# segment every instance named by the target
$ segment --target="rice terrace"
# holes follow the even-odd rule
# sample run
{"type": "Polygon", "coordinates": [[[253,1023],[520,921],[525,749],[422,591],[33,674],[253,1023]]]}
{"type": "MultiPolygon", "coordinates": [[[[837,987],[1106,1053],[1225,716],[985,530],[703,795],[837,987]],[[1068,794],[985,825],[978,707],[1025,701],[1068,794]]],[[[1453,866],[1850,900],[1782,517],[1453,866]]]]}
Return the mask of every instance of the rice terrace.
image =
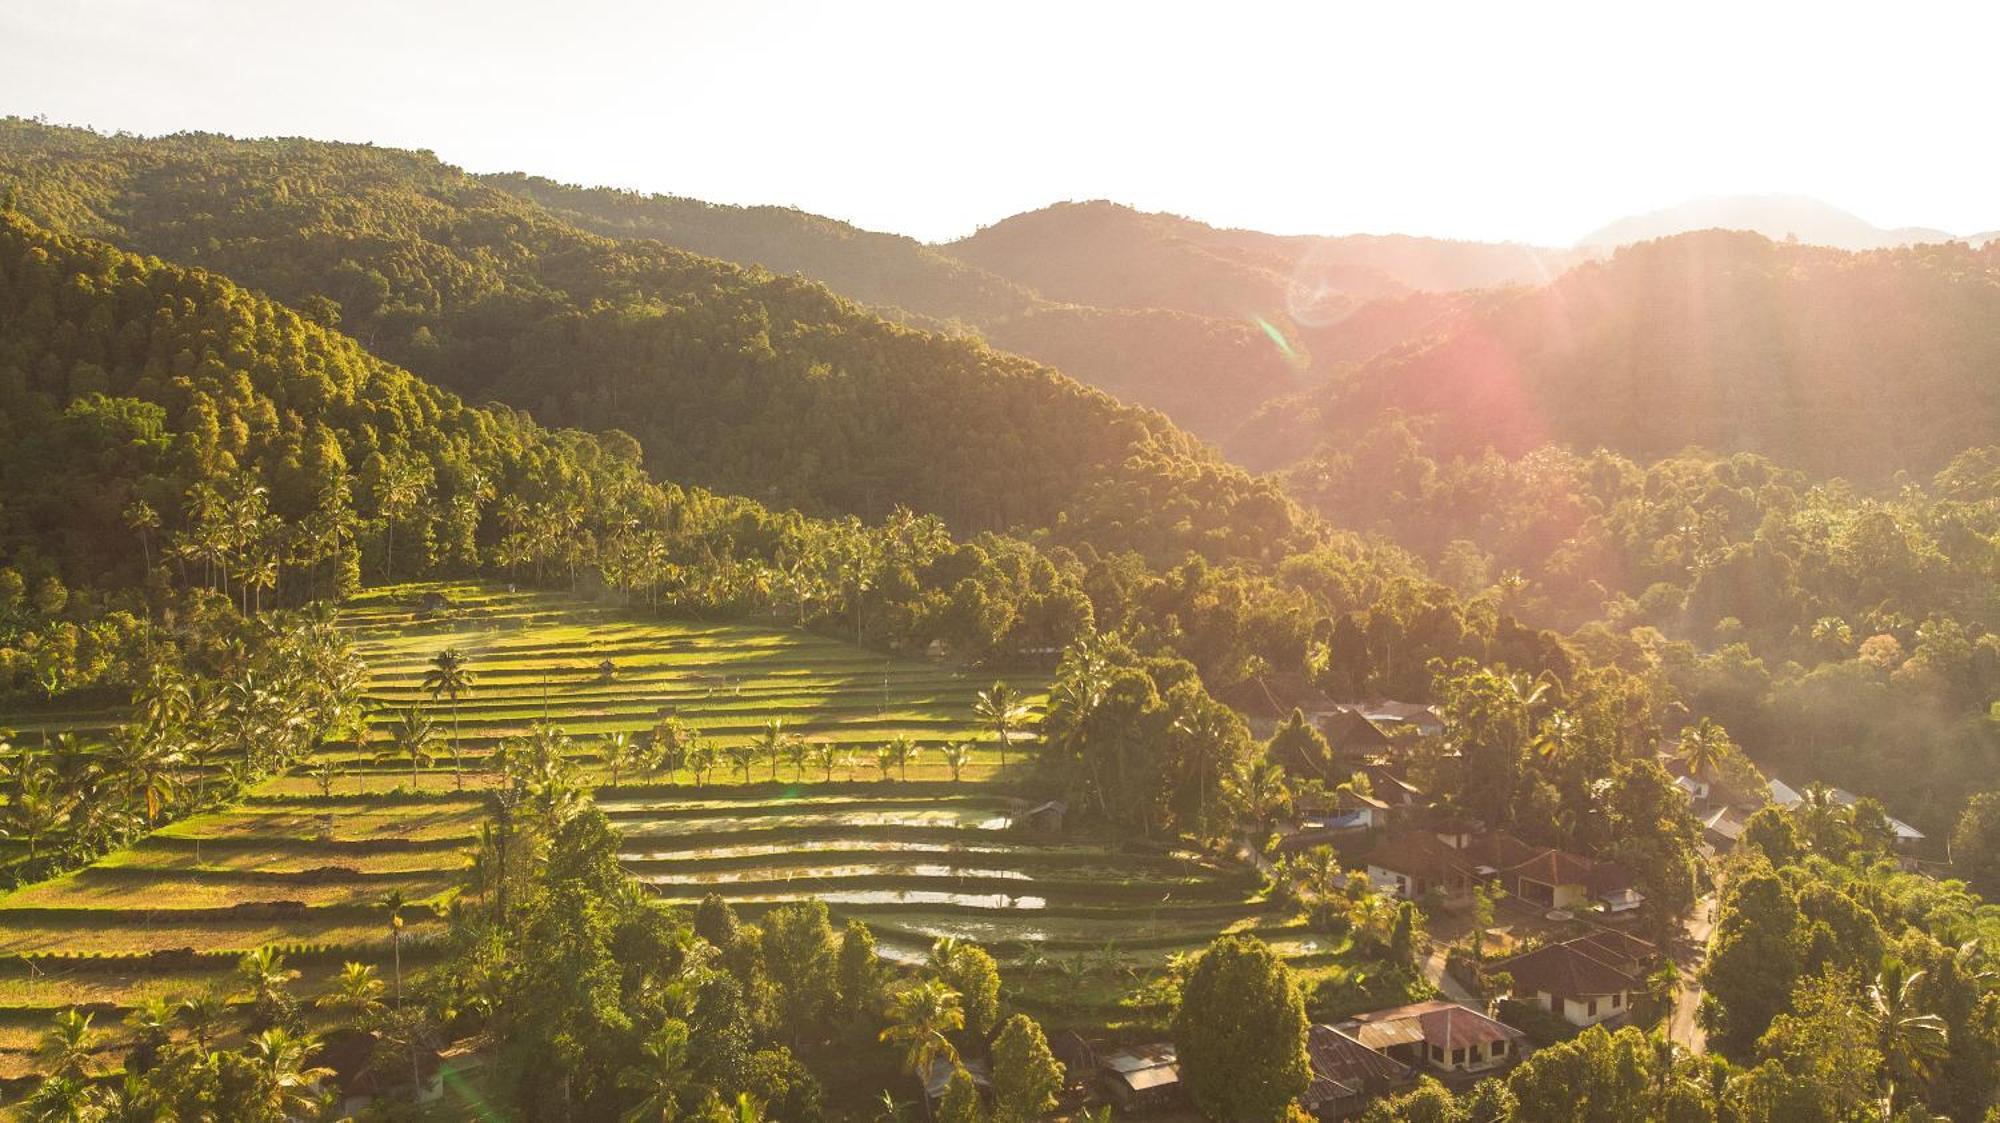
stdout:
{"type": "MultiPolygon", "coordinates": [[[[989,945],[1020,989],[1020,1002],[1054,1022],[1158,1023],[1165,1001],[1150,985],[1170,956],[1197,949],[1221,930],[1257,930],[1304,970],[1334,961],[1333,951],[1275,912],[1249,871],[1168,847],[1031,829],[1024,814],[1045,682],[1034,676],[1005,676],[1023,705],[1005,751],[976,706],[991,677],[930,660],[894,658],[786,627],[639,618],[576,596],[456,583],[376,589],[348,603],[338,620],[368,665],[368,741],[328,742],[302,764],[257,784],[238,805],[176,821],[80,870],[0,896],[0,1078],[28,1076],[50,1018],[73,1006],[97,1016],[100,1064],[113,1070],[132,1042],[120,1022],[149,1000],[236,994],[239,958],[266,945],[282,951],[306,999],[331,988],[345,962],[375,964],[384,980],[421,974],[467,879],[495,780],[494,755],[540,734],[583,770],[623,840],[623,864],[665,904],[689,905],[717,893],[747,914],[810,895],[874,929],[885,957],[916,961],[938,937],[989,945]],[[425,681],[443,651],[457,651],[471,680],[455,701],[425,681]],[[646,750],[669,721],[690,746],[673,760],[646,750]],[[408,722],[426,724],[413,753],[408,722]]],[[[0,715],[22,744],[53,738],[103,739],[120,719],[113,712],[41,711],[0,715]]]]}

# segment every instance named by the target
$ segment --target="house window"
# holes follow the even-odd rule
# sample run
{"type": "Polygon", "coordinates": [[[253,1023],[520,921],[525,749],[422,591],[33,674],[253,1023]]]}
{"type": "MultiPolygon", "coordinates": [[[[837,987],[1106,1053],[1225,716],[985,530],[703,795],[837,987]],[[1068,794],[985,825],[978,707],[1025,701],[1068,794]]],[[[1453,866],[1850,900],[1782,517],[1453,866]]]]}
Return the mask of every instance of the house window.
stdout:
{"type": "Polygon", "coordinates": [[[1503,1040],[1492,1043],[1490,1047],[1490,1052],[1491,1056],[1497,1058],[1505,1055],[1509,1045],[1508,1041],[1503,1040]]]}
{"type": "Polygon", "coordinates": [[[1452,1050],[1452,1065],[1459,1066],[1464,1064],[1466,1051],[1463,1047],[1452,1050]]]}
{"type": "Polygon", "coordinates": [[[1611,1007],[1615,1010],[1619,1009],[1623,1006],[1624,998],[1623,993],[1612,995],[1611,1002],[1611,1007]]]}
{"type": "Polygon", "coordinates": [[[1431,1059],[1436,1062],[1442,1063],[1444,1058],[1444,1051],[1442,1047],[1433,1045],[1429,1047],[1431,1059]]]}
{"type": "Polygon", "coordinates": [[[1586,1016],[1595,1017],[1598,1012],[1598,1001],[1594,998],[1587,1001],[1586,1006],[1586,1016]]]}

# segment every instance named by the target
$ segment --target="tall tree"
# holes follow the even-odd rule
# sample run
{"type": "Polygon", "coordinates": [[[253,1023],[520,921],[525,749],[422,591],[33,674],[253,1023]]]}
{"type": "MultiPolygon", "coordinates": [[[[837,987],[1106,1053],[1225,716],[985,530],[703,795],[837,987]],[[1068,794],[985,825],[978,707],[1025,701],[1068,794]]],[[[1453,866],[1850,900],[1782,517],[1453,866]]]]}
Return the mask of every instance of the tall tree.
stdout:
{"type": "Polygon", "coordinates": [[[430,695],[434,703],[441,697],[448,699],[451,706],[453,723],[451,749],[456,787],[463,790],[460,714],[461,699],[471,691],[475,679],[464,652],[454,647],[445,649],[434,655],[423,681],[423,687],[430,695]]]}
{"type": "Polygon", "coordinates": [[[1054,1108],[1063,1086],[1064,1068],[1053,1056],[1041,1027],[1025,1014],[1014,1014],[1004,1025],[994,1043],[992,1053],[993,1123],[1033,1123],[1054,1108]]]}
{"type": "Polygon", "coordinates": [[[906,983],[891,993],[887,1014],[889,1023],[880,1033],[880,1039],[900,1050],[904,1070],[922,1079],[937,1062],[956,1063],[959,1055],[949,1036],[965,1028],[965,1016],[959,994],[938,979],[923,979],[906,983]]]}
{"type": "Polygon", "coordinates": [[[1309,1086],[1310,1070],[1306,1048],[1307,1024],[1304,1005],[1287,967],[1266,944],[1254,937],[1226,936],[1218,938],[1202,953],[1185,982],[1173,1026],[1183,1081],[1198,1107],[1212,1118],[1258,1123],[1285,1120],[1293,1102],[1309,1086]]]}
{"type": "Polygon", "coordinates": [[[1004,771],[1012,734],[1026,719],[1029,713],[1028,707],[1005,682],[995,682],[992,687],[977,693],[974,704],[974,716],[994,732],[1000,755],[1000,766],[1004,771]]]}

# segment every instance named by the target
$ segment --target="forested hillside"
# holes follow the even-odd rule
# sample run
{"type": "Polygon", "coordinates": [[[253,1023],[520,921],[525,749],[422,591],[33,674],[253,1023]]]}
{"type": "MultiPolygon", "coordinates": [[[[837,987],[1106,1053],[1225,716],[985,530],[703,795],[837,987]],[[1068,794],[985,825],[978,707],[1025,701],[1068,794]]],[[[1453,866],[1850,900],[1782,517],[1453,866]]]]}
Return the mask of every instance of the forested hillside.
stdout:
{"type": "Polygon", "coordinates": [[[46,695],[100,685],[130,689],[136,668],[111,656],[99,616],[108,605],[167,595],[167,585],[219,592],[248,616],[264,607],[346,595],[369,583],[426,575],[491,573],[546,584],[604,586],[638,603],[693,612],[769,611],[885,646],[943,641],[976,659],[1063,645],[1090,625],[1091,607],[1075,578],[1013,539],[954,542],[936,519],[899,514],[878,526],[773,513],[752,502],[651,480],[629,435],[551,431],[504,407],[475,408],[375,357],[350,340],[215,275],[128,256],[101,243],[46,233],[16,215],[0,214],[0,519],[0,695],[35,681],[46,695]]]}
{"type": "Polygon", "coordinates": [[[1585,449],[1601,446],[1646,462],[1692,447],[1763,454],[1784,466],[1879,486],[1901,470],[1927,476],[2000,430],[2000,385],[1990,376],[2000,360],[2000,249],[1948,244],[1854,254],[1717,230],[1628,247],[1608,262],[1581,266],[1545,288],[1525,290],[1457,323],[1436,342],[1382,355],[1315,401],[1323,435],[1342,445],[1390,411],[1427,419],[1426,442],[1440,454],[1518,453],[1551,441],[1585,449]]]}
{"type": "Polygon", "coordinates": [[[888,315],[945,330],[981,336],[993,345],[1050,364],[1127,402],[1163,410],[1180,425],[1211,440],[1225,441],[1261,402],[1302,390],[1306,358],[1275,345],[1267,331],[1246,317],[1206,315],[1165,307],[1100,307],[1087,301],[1053,299],[908,238],[862,230],[845,223],[784,208],[720,206],[688,199],[568,186],[522,175],[485,176],[485,181],[536,201],[567,221],[609,237],[654,239],[683,249],[781,273],[799,273],[888,315]]]}
{"type": "Polygon", "coordinates": [[[693,199],[560,184],[544,178],[515,173],[482,176],[483,182],[535,201],[560,218],[586,230],[620,238],[649,239],[722,260],[765,267],[775,273],[801,273],[858,302],[938,320],[979,324],[1018,315],[1043,302],[1033,291],[904,236],[863,230],[850,224],[790,208],[715,204],[693,199]]]}
{"type": "Polygon", "coordinates": [[[1414,291],[1444,292],[1544,282],[1586,256],[1572,251],[1392,235],[1290,236],[1215,227],[1170,214],[1145,213],[1108,201],[1060,204],[1006,219],[943,248],[952,255],[1038,289],[1046,296],[1110,306],[1163,307],[1223,316],[1287,316],[1304,328],[1328,326],[1371,299],[1414,291]]]}
{"type": "Polygon", "coordinates": [[[754,273],[647,241],[615,242],[571,227],[526,200],[485,185],[420,153],[290,140],[244,142],[206,135],[136,140],[10,121],[0,131],[0,183],[19,210],[39,222],[231,276],[353,336],[371,351],[473,399],[498,399],[553,423],[631,431],[658,474],[809,511],[879,517],[900,504],[946,517],[957,528],[1090,527],[1098,542],[1171,558],[1190,548],[1221,557],[1243,548],[1272,559],[1302,540],[1295,514],[1277,490],[1217,461],[1156,415],[1130,409],[1030,361],[883,321],[807,282],[754,273]],[[1173,495],[1157,508],[1105,510],[1104,496],[1173,495]]]}

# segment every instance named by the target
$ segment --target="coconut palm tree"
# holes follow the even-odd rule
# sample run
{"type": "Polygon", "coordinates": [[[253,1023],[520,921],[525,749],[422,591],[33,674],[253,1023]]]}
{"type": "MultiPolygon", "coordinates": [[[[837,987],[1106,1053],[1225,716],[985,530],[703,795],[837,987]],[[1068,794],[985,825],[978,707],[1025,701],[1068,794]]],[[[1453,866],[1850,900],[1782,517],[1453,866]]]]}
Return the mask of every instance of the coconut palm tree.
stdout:
{"type": "Polygon", "coordinates": [[[453,725],[450,745],[456,785],[459,790],[463,790],[460,726],[460,699],[470,693],[474,680],[463,652],[456,648],[447,648],[434,656],[423,681],[423,687],[430,695],[434,704],[441,697],[448,698],[451,705],[453,725]]]}
{"type": "Polygon", "coordinates": [[[689,746],[687,757],[687,764],[696,787],[705,786],[708,777],[717,763],[717,752],[713,745],[705,741],[697,741],[689,746]]]}
{"type": "Polygon", "coordinates": [[[127,1071],[142,1072],[152,1068],[160,1053],[171,1043],[177,1005],[175,998],[164,995],[153,995],[139,1001],[124,1019],[125,1026],[131,1031],[133,1044],[126,1063],[127,1071]]]}
{"type": "Polygon", "coordinates": [[[414,707],[406,707],[400,712],[397,722],[391,729],[392,750],[384,759],[408,758],[410,764],[413,789],[419,782],[419,769],[433,760],[437,733],[434,723],[414,707]]]}
{"type": "Polygon", "coordinates": [[[106,1118],[109,1114],[105,1092],[83,1078],[50,1076],[42,1081],[35,1091],[21,1103],[20,1108],[23,1118],[40,1123],[44,1121],[70,1123],[106,1118]]]}
{"type": "Polygon", "coordinates": [[[1029,710],[1016,693],[1003,682],[995,682],[991,688],[979,692],[976,696],[973,709],[975,717],[983,724],[994,731],[999,747],[1001,769],[1006,766],[1011,733],[1026,720],[1029,710]]]}
{"type": "Polygon", "coordinates": [[[1291,806],[1292,796],[1285,782],[1284,769],[1276,763],[1260,756],[1238,763],[1231,782],[1236,800],[1256,823],[1261,837],[1268,834],[1274,821],[1291,806]]]}
{"type": "Polygon", "coordinates": [[[330,1068],[306,1065],[307,1058],[317,1049],[317,1041],[310,1035],[295,1035],[282,1028],[273,1027],[249,1039],[244,1052],[258,1067],[262,1082],[263,1105],[273,1117],[285,1119],[308,1119],[317,1115],[328,1097],[323,1084],[335,1074],[330,1068]]]}
{"type": "Polygon", "coordinates": [[[1212,706],[1175,720],[1171,727],[1172,736],[1180,743],[1182,759],[1188,762],[1189,779],[1195,788],[1197,802],[1195,826],[1205,834],[1211,834],[1210,804],[1212,796],[1221,786],[1225,777],[1224,749],[1228,743],[1229,727],[1228,711],[1212,706]]]}
{"type": "Polygon", "coordinates": [[[1698,780],[1716,774],[1726,750],[1727,734],[1710,719],[1704,718],[1701,722],[1683,732],[1679,747],[1679,759],[1691,777],[1698,780]]]}
{"type": "Polygon", "coordinates": [[[645,1058],[644,1063],[628,1067],[618,1077],[618,1086],[643,1098],[621,1117],[622,1123],[657,1123],[678,1118],[681,1100],[696,1087],[695,1074],[690,1066],[688,1025],[677,1019],[669,1019],[642,1041],[641,1050],[645,1058]]]}
{"type": "Polygon", "coordinates": [[[1919,992],[1927,973],[1921,970],[1905,974],[1903,966],[1892,961],[1886,965],[1867,989],[1868,1005],[1863,1009],[1872,1026],[1877,1045],[1884,1060],[1883,1070],[1885,1101],[1893,1111],[1905,1090],[1928,1082],[1937,1062],[1947,1054],[1947,1025],[1941,1017],[1922,1009],[1919,992]]]}
{"type": "Polygon", "coordinates": [[[403,982],[400,961],[400,946],[405,923],[401,912],[407,902],[405,895],[401,890],[393,890],[384,897],[383,905],[389,916],[389,923],[392,945],[395,991],[395,1004],[400,1010],[403,1000],[403,982]]]}
{"type": "Polygon", "coordinates": [[[270,1023],[274,1012],[283,1010],[290,1005],[289,987],[300,978],[300,972],[287,967],[284,956],[274,945],[263,945],[241,956],[238,966],[238,973],[258,1013],[259,1020],[270,1023]]]}
{"type": "Polygon", "coordinates": [[[14,767],[10,797],[0,808],[0,836],[26,841],[29,861],[36,859],[42,841],[67,823],[76,802],[76,795],[62,788],[54,771],[37,756],[23,750],[14,767]]]}
{"type": "Polygon", "coordinates": [[[1840,817],[1841,809],[1829,786],[1815,779],[1801,790],[1802,802],[1797,809],[1804,832],[1815,845],[1827,837],[1827,831],[1840,817]]]}
{"type": "Polygon", "coordinates": [[[953,964],[964,945],[955,937],[946,936],[935,939],[928,950],[924,967],[935,977],[941,979],[948,978],[953,968],[953,964]]]}
{"type": "Polygon", "coordinates": [[[778,767],[780,759],[785,753],[787,736],[783,719],[775,718],[766,722],[756,746],[757,757],[769,760],[771,770],[770,779],[775,782],[778,777],[778,767]]]}
{"type": "Polygon", "coordinates": [[[375,966],[351,961],[344,964],[342,971],[335,979],[333,988],[318,999],[317,1006],[338,1016],[349,1025],[367,1024],[384,1009],[381,997],[386,988],[375,966]]]}
{"type": "Polygon", "coordinates": [[[728,761],[730,765],[741,773],[743,783],[748,784],[751,770],[760,756],[760,749],[756,743],[742,743],[723,747],[721,753],[728,761]]]}
{"type": "Polygon", "coordinates": [[[611,775],[611,786],[617,788],[622,771],[635,761],[635,744],[630,733],[621,731],[609,734],[604,738],[600,752],[605,764],[609,767],[611,775]]]}
{"type": "Polygon", "coordinates": [[[99,1035],[92,1025],[94,1015],[81,1012],[73,1007],[56,1014],[53,1025],[42,1036],[38,1050],[45,1074],[53,1078],[80,1080],[89,1076],[94,1063],[93,1051],[99,1035]]]}
{"type": "Polygon", "coordinates": [[[899,735],[884,746],[890,761],[898,770],[899,779],[906,782],[908,767],[921,756],[923,750],[921,746],[906,736],[899,735]]]}
{"type": "Polygon", "coordinates": [[[176,1011],[176,1017],[202,1052],[207,1052],[227,1014],[227,1003],[218,995],[211,992],[205,992],[183,999],[176,1011]]]}
{"type": "Polygon", "coordinates": [[[812,752],[812,747],[806,739],[796,734],[788,734],[784,743],[784,750],[787,760],[793,765],[796,783],[803,783],[803,770],[812,752]]]}
{"type": "Polygon", "coordinates": [[[832,743],[824,740],[815,740],[810,742],[809,757],[813,765],[823,771],[824,782],[829,783],[839,755],[832,743]]]}
{"type": "Polygon", "coordinates": [[[905,1070],[921,1079],[936,1062],[957,1063],[958,1053],[948,1035],[963,1029],[965,1024],[961,995],[938,979],[928,978],[912,982],[892,993],[888,1010],[889,1024],[879,1033],[879,1039],[901,1050],[905,1070]]]}
{"type": "Polygon", "coordinates": [[[112,747],[111,771],[135,806],[143,804],[147,825],[153,825],[180,793],[182,771],[188,761],[185,753],[137,728],[127,727],[112,747]]]}

